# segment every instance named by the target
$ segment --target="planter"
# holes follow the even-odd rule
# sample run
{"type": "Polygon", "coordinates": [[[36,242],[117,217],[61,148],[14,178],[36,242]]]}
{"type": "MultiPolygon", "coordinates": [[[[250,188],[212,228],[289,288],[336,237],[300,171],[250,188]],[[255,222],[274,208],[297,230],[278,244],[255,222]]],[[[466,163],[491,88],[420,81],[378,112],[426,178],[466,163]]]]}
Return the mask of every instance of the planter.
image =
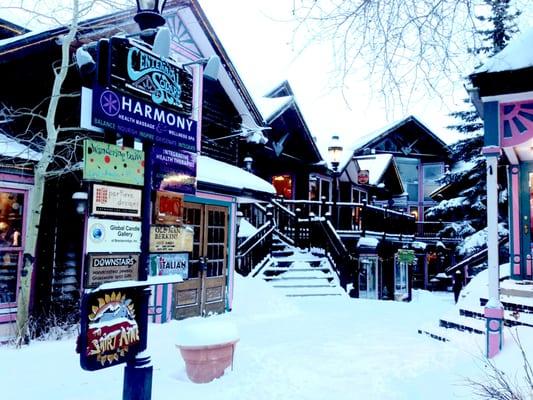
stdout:
{"type": "Polygon", "coordinates": [[[222,376],[226,368],[233,364],[233,360],[236,344],[239,339],[238,333],[236,327],[232,324],[226,321],[212,320],[208,318],[195,318],[183,322],[179,328],[176,347],[180,350],[181,355],[185,363],[187,375],[192,382],[197,383],[206,383],[222,376]]]}
{"type": "Polygon", "coordinates": [[[189,379],[195,383],[207,383],[222,376],[226,368],[233,364],[233,358],[237,340],[230,342],[221,344],[198,346],[193,346],[177,345],[184,360],[186,365],[186,372],[189,379]]]}

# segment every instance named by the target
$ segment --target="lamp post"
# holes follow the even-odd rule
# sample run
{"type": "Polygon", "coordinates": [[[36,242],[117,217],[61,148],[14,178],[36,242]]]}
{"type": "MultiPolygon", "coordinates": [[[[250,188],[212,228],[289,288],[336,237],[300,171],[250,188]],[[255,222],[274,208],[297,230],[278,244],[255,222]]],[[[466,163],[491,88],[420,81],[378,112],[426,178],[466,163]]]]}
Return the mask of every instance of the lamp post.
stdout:
{"type": "MultiPolygon", "coordinates": [[[[139,329],[145,331],[144,339],[139,344],[139,353],[126,363],[123,386],[123,400],[151,400],[153,368],[150,355],[147,351],[148,307],[150,292],[149,286],[143,289],[141,304],[138,310],[139,317],[139,329]]],[[[139,281],[146,281],[148,276],[148,262],[150,229],[152,169],[151,156],[153,144],[148,140],[143,140],[143,146],[145,158],[144,185],[142,195],[141,251],[139,267],[139,281]]],[[[137,0],[137,13],[134,18],[141,31],[141,37],[146,43],[153,44],[157,29],[165,24],[165,19],[161,16],[166,0],[137,0]]],[[[169,49],[161,51],[162,56],[167,55],[169,49]]]]}
{"type": "Polygon", "coordinates": [[[334,224],[335,228],[338,228],[338,211],[337,204],[339,200],[339,184],[338,180],[340,175],[338,169],[340,163],[340,159],[343,149],[342,145],[340,144],[339,135],[332,135],[330,144],[328,147],[328,153],[333,172],[333,177],[332,198],[333,202],[332,215],[332,220],[334,224]]]}

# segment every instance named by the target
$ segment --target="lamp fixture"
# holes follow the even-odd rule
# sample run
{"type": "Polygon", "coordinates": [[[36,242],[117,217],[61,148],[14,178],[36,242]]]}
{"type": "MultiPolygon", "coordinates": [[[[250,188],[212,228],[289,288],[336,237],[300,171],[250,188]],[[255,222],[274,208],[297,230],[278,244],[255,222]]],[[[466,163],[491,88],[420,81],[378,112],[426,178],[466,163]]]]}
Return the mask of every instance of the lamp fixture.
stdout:
{"type": "Polygon", "coordinates": [[[330,144],[328,147],[328,153],[332,167],[336,173],[340,162],[340,159],[343,149],[342,145],[340,144],[340,140],[338,135],[332,135],[330,144]]]}
{"type": "Polygon", "coordinates": [[[143,31],[146,29],[153,29],[164,25],[166,21],[162,15],[166,0],[136,0],[137,6],[137,13],[134,17],[135,22],[139,25],[140,30],[143,31]]]}

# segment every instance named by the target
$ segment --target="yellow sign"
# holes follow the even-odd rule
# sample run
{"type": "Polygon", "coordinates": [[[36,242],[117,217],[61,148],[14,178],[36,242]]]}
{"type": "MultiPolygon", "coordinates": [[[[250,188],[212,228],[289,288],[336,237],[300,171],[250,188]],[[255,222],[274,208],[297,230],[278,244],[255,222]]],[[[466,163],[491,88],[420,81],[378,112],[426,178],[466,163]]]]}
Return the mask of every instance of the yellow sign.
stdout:
{"type": "Polygon", "coordinates": [[[152,225],[150,228],[150,237],[149,248],[150,252],[192,252],[193,248],[193,228],[189,226],[167,225],[152,225]]]}

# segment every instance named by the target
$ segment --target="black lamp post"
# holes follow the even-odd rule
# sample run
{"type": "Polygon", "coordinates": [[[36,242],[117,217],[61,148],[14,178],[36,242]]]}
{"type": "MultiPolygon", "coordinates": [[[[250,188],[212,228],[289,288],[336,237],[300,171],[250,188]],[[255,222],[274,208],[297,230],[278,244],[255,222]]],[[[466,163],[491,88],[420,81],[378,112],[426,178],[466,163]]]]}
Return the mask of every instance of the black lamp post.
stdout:
{"type": "Polygon", "coordinates": [[[162,14],[164,6],[165,6],[166,0],[136,0],[137,6],[137,13],[134,17],[135,22],[139,25],[141,31],[147,29],[154,29],[161,26],[165,24],[165,20],[162,14]]]}
{"type": "Polygon", "coordinates": [[[333,182],[332,193],[333,199],[332,220],[334,224],[335,228],[338,228],[338,213],[337,204],[339,200],[339,181],[338,183],[339,173],[338,168],[340,163],[340,159],[343,149],[342,145],[340,144],[339,135],[333,135],[331,139],[330,145],[328,147],[328,153],[333,172],[333,182]]]}

